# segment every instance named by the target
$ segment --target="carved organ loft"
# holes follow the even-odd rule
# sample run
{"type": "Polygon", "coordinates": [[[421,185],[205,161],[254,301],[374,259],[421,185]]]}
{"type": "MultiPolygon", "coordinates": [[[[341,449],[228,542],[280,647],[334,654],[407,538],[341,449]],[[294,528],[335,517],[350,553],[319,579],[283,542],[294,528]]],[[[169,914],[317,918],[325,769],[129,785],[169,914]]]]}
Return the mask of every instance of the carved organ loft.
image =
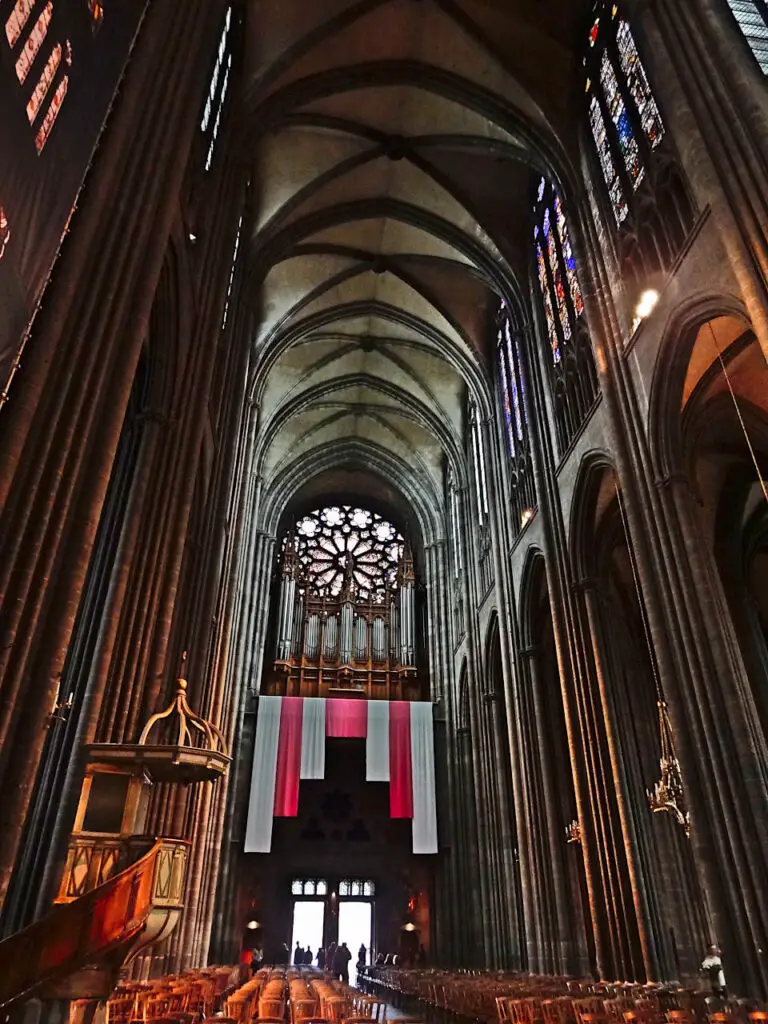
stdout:
{"type": "Polygon", "coordinates": [[[421,609],[412,546],[396,527],[377,513],[349,505],[333,505],[297,517],[284,534],[276,566],[273,658],[262,692],[288,696],[353,696],[389,700],[419,700],[425,696],[424,672],[420,657],[421,609]]]}

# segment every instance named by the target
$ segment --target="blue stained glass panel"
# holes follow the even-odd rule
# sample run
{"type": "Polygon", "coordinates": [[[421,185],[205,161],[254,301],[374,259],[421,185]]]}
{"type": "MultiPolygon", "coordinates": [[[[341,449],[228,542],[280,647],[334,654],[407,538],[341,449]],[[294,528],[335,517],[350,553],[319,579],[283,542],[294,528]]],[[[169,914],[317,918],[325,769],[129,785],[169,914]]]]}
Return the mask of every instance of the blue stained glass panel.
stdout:
{"type": "Polygon", "coordinates": [[[590,125],[605,181],[608,189],[617,223],[623,222],[627,215],[628,209],[621,184],[616,171],[607,136],[606,126],[599,103],[596,97],[592,96],[589,109],[590,125]]]}
{"type": "Polygon", "coordinates": [[[601,60],[601,81],[611,117],[616,128],[619,144],[627,171],[634,189],[638,187],[644,175],[639,149],[619,88],[614,68],[606,52],[603,52],[601,60]]]}

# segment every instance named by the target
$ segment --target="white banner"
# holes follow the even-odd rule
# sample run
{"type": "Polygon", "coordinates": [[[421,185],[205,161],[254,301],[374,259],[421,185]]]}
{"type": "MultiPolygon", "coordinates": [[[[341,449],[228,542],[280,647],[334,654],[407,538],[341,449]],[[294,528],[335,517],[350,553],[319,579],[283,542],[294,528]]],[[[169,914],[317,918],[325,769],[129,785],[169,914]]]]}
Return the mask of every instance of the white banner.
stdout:
{"type": "Polygon", "coordinates": [[[389,702],[382,700],[367,701],[366,777],[366,782],[390,782],[389,711],[389,702]]]}
{"type": "Polygon", "coordinates": [[[435,777],[433,709],[431,702],[411,702],[411,752],[413,791],[413,810],[412,837],[414,854],[434,854],[438,852],[435,777]]]}
{"type": "Polygon", "coordinates": [[[300,779],[324,779],[325,775],[326,713],[326,698],[304,698],[303,705],[301,760],[300,779]]]}
{"type": "Polygon", "coordinates": [[[246,853],[268,853],[271,849],[275,789],[282,697],[259,696],[253,764],[244,849],[246,853]]]}

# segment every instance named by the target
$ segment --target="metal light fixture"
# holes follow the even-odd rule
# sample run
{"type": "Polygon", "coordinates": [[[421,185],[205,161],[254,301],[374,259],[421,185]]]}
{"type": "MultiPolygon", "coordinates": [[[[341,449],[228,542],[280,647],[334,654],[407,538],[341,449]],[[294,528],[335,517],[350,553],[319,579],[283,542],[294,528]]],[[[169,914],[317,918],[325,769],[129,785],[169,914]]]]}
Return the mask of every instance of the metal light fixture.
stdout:
{"type": "Polygon", "coordinates": [[[650,808],[654,813],[665,812],[671,813],[689,836],[690,832],[690,812],[687,808],[680,766],[674,751],[671,728],[666,703],[662,700],[658,701],[661,747],[661,756],[660,760],[661,778],[656,782],[653,791],[646,790],[650,808]]]}
{"type": "Polygon", "coordinates": [[[578,820],[574,820],[565,827],[566,842],[569,844],[581,844],[582,840],[582,832],[580,823],[578,820]]]}

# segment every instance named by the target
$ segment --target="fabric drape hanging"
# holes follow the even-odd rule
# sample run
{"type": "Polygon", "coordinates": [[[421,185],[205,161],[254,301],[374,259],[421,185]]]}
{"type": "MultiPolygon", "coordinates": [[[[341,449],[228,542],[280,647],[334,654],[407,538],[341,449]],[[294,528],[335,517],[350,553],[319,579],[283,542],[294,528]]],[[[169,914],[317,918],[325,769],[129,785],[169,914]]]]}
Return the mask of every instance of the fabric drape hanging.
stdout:
{"type": "Polygon", "coordinates": [[[367,701],[366,779],[369,782],[390,782],[389,710],[390,706],[389,702],[381,700],[367,701]]]}
{"type": "Polygon", "coordinates": [[[302,747],[302,734],[303,700],[297,697],[284,697],[282,703],[278,749],[274,805],[274,817],[295,817],[298,812],[300,774],[302,747]]]}
{"type": "Polygon", "coordinates": [[[411,818],[413,814],[413,806],[410,715],[411,706],[408,702],[392,701],[390,706],[389,752],[390,756],[390,817],[395,818],[411,818]]]}
{"type": "Polygon", "coordinates": [[[326,711],[326,698],[304,698],[303,703],[302,735],[301,740],[301,779],[323,779],[325,775],[326,711]]]}
{"type": "Polygon", "coordinates": [[[412,841],[414,854],[434,854],[438,851],[435,773],[433,711],[431,703],[412,703],[410,722],[413,806],[412,841]]]}
{"type": "Polygon", "coordinates": [[[326,733],[329,738],[365,738],[367,729],[367,701],[353,698],[333,698],[328,701],[326,709],[326,733]]]}
{"type": "Polygon", "coordinates": [[[250,795],[244,848],[246,852],[262,853],[271,851],[271,844],[279,734],[280,728],[282,697],[260,696],[259,701],[250,795]]]}

